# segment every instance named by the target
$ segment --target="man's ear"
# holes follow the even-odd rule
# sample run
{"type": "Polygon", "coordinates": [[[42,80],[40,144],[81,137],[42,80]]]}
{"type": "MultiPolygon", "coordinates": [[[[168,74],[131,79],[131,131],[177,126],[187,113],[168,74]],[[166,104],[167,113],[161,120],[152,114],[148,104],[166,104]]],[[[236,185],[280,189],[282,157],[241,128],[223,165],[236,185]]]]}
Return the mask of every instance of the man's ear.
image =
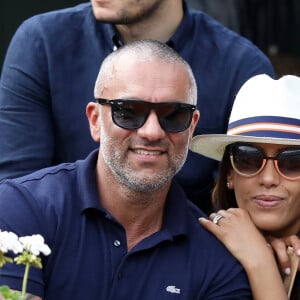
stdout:
{"type": "Polygon", "coordinates": [[[193,113],[193,115],[191,123],[189,130],[189,135],[190,135],[189,139],[190,143],[197,124],[200,118],[200,112],[201,111],[197,110],[193,113]]]}
{"type": "Polygon", "coordinates": [[[95,142],[100,142],[100,131],[99,112],[99,106],[97,103],[93,102],[89,102],[86,107],[86,115],[88,119],[89,123],[90,131],[92,137],[95,142]]]}

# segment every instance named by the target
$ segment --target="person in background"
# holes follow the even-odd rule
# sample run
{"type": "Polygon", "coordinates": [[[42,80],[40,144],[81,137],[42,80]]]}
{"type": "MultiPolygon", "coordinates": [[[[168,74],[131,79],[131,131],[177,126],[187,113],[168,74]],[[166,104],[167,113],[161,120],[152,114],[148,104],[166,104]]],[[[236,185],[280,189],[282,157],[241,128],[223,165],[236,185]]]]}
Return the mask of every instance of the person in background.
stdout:
{"type": "MultiPolygon", "coordinates": [[[[216,22],[211,18],[199,11],[189,9],[183,0],[137,0],[109,1],[91,0],[91,2],[72,7],[35,16],[24,22],[16,32],[7,51],[0,80],[0,179],[17,177],[44,167],[83,158],[98,145],[90,138],[84,111],[85,106],[93,97],[93,82],[97,74],[99,65],[107,55],[128,42],[141,39],[153,39],[166,43],[179,53],[191,66],[196,78],[198,93],[197,107],[203,115],[195,130],[195,134],[226,132],[227,122],[235,95],[243,83],[253,75],[264,73],[274,76],[272,65],[264,54],[250,42],[216,22]]],[[[217,165],[215,161],[193,153],[189,153],[186,163],[176,177],[191,200],[206,212],[211,210],[211,192],[214,182],[217,165]]]]}
{"type": "Polygon", "coordinates": [[[287,299],[287,291],[291,299],[300,299],[300,284],[297,266],[300,256],[300,149],[300,115],[299,111],[300,99],[300,77],[287,75],[277,80],[271,79],[268,75],[262,74],[249,79],[242,87],[235,100],[229,122],[227,134],[194,136],[191,146],[192,150],[216,160],[221,161],[219,176],[213,194],[213,201],[217,213],[211,213],[209,220],[201,218],[200,223],[220,240],[242,264],[246,270],[255,299],[287,299]],[[277,239],[277,248],[275,249],[281,264],[277,265],[272,249],[266,245],[275,238],[277,239]],[[291,246],[290,250],[295,257],[295,266],[290,262],[286,246],[291,246]],[[281,276],[290,281],[290,286],[284,287],[281,276]],[[292,284],[295,279],[293,291],[292,284]]]}
{"type": "MultiPolygon", "coordinates": [[[[204,216],[201,210],[189,201],[181,187],[173,178],[183,165],[187,155],[190,142],[200,114],[196,107],[197,99],[196,83],[190,66],[172,49],[164,43],[146,39],[127,44],[111,54],[103,61],[95,86],[95,101],[88,103],[86,109],[92,138],[101,145],[85,159],[46,168],[20,178],[3,180],[0,186],[1,207],[0,214],[0,229],[14,232],[19,236],[37,233],[43,235],[51,250],[51,255],[43,259],[43,269],[29,274],[28,292],[44,299],[132,299],[196,299],[252,299],[246,275],[241,265],[218,240],[204,229],[199,229],[198,216],[204,216]]],[[[0,284],[6,284],[15,289],[21,285],[22,273],[18,265],[6,264],[1,272],[0,284]]]]}

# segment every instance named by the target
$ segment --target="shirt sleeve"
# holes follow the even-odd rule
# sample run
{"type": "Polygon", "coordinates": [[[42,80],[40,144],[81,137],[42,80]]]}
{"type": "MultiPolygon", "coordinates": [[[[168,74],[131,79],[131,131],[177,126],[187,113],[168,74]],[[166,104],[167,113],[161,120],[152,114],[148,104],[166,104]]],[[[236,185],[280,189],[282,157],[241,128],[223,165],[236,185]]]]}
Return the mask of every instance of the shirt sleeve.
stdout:
{"type": "Polygon", "coordinates": [[[0,169],[0,179],[16,177],[51,164],[54,149],[53,136],[53,123],[51,115],[51,104],[48,80],[48,69],[45,46],[43,42],[43,36],[41,26],[39,26],[38,19],[32,18],[22,24],[15,34],[9,46],[3,67],[0,85],[0,169]]]}

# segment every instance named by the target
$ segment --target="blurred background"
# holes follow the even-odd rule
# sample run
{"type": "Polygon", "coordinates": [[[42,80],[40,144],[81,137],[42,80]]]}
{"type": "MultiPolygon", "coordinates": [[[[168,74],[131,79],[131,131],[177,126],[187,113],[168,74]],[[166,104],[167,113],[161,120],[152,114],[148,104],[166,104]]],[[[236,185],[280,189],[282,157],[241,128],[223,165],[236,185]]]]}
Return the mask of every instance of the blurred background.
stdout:
{"type": "Polygon", "coordinates": [[[246,37],[259,47],[270,59],[278,76],[286,74],[292,74],[300,76],[300,0],[187,0],[190,6],[203,11],[212,16],[229,28],[246,37]]]}
{"type": "MultiPolygon", "coordinates": [[[[212,16],[226,26],[246,37],[259,47],[270,59],[278,76],[286,74],[292,74],[300,76],[300,0],[187,0],[190,6],[203,11],[212,16]]],[[[18,0],[14,1],[10,0],[0,0],[0,70],[2,69],[2,65],[9,42],[17,28],[22,21],[33,15],[52,10],[76,5],[86,1],[72,0],[18,0]]]]}

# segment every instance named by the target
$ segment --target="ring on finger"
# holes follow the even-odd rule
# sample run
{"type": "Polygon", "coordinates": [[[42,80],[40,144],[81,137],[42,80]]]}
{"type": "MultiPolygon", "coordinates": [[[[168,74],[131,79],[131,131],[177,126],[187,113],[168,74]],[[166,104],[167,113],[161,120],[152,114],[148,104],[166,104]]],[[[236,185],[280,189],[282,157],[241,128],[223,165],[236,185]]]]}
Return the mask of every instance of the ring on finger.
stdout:
{"type": "Polygon", "coordinates": [[[213,223],[217,225],[220,220],[220,219],[225,218],[221,215],[217,214],[216,215],[213,219],[213,223]]]}

